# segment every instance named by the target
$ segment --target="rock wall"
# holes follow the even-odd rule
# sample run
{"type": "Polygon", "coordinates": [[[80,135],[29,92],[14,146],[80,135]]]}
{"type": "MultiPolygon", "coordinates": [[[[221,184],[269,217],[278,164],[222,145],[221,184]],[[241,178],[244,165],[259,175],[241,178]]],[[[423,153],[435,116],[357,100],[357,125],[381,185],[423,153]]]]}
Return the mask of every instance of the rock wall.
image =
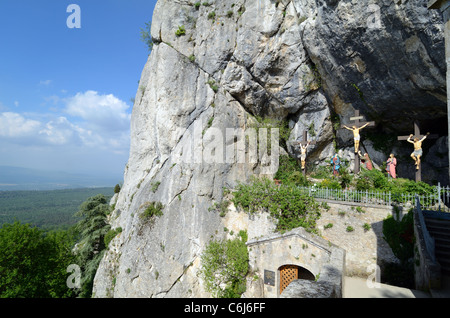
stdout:
{"type": "MultiPolygon", "coordinates": [[[[425,130],[446,115],[444,50],[442,21],[437,12],[426,10],[426,0],[393,1],[349,0],[277,0],[211,0],[199,6],[192,0],[158,0],[154,11],[151,30],[154,46],[142,73],[131,118],[131,143],[129,160],[124,173],[124,183],[110,220],[112,228],[122,227],[123,231],[113,240],[98,269],[93,292],[96,297],[208,297],[196,275],[202,250],[210,239],[224,237],[224,221],[212,206],[223,199],[222,187],[233,187],[237,181],[246,181],[250,176],[270,173],[267,155],[259,156],[259,161],[228,159],[225,149],[236,144],[234,136],[227,138],[227,129],[244,129],[250,127],[258,116],[286,120],[292,129],[290,140],[301,140],[304,129],[317,143],[310,148],[308,161],[317,163],[330,157],[336,147],[349,151],[353,141],[348,132],[337,129],[358,109],[369,119],[377,121],[377,132],[388,134],[410,134],[413,119],[421,119],[425,130]],[[154,201],[164,205],[161,216],[142,217],[154,201]]],[[[298,149],[287,147],[287,151],[294,156],[298,156],[298,149]]]]}

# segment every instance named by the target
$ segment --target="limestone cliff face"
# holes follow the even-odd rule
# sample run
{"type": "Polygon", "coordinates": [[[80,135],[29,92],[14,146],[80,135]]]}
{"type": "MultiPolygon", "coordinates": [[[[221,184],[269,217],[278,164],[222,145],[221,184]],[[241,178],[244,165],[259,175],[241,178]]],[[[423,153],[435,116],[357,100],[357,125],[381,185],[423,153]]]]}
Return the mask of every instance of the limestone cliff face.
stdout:
{"type": "MultiPolygon", "coordinates": [[[[346,124],[356,108],[368,119],[376,120],[379,132],[404,135],[412,132],[412,119],[422,119],[425,126],[446,116],[445,74],[443,27],[438,13],[426,10],[426,0],[393,1],[345,0],[294,0],[290,1],[248,0],[210,0],[208,5],[196,6],[193,0],[158,0],[152,19],[152,36],[155,44],[143,71],[132,114],[130,157],[125,170],[124,183],[111,217],[112,228],[122,227],[123,231],[112,242],[98,270],[94,284],[94,295],[100,297],[208,297],[197,276],[202,250],[211,237],[222,238],[227,220],[209,208],[222,199],[224,187],[231,187],[255,174],[266,174],[264,160],[227,160],[224,150],[235,143],[235,138],[226,139],[227,128],[242,129],[250,127],[257,116],[287,120],[292,129],[290,140],[300,140],[305,129],[316,142],[309,154],[312,161],[326,160],[335,151],[333,141],[343,149],[352,146],[349,132],[335,131],[340,122],[346,124]],[[163,216],[140,217],[153,201],[164,204],[163,216]]],[[[296,156],[296,149],[289,146],[287,151],[296,156]]]]}

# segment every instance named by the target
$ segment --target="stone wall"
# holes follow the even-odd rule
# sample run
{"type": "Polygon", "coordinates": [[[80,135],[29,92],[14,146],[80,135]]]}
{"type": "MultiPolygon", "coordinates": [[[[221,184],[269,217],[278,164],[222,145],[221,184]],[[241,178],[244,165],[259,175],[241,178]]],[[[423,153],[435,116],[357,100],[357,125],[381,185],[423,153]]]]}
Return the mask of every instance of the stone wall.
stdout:
{"type": "MultiPolygon", "coordinates": [[[[407,211],[400,210],[399,215],[395,215],[391,206],[380,206],[318,200],[327,204],[329,209],[323,209],[321,217],[316,223],[321,236],[308,234],[307,238],[294,236],[288,233],[284,235],[274,233],[276,225],[267,212],[249,216],[247,213],[237,211],[233,204],[230,204],[227,214],[224,218],[225,230],[229,233],[237,233],[244,229],[248,231],[251,272],[248,280],[246,297],[279,297],[279,267],[286,264],[298,265],[310,271],[314,276],[323,277],[323,265],[329,261],[330,253],[328,249],[332,246],[336,246],[345,251],[345,270],[341,273],[346,276],[355,276],[366,278],[374,274],[376,266],[380,266],[384,263],[398,262],[390,247],[383,238],[383,220],[390,216],[401,218],[407,211]],[[264,269],[275,273],[275,286],[264,284],[264,269]]],[[[302,282],[301,285],[311,292],[320,295],[336,295],[327,290],[320,289],[318,285],[302,282]],[[321,290],[313,290],[317,287],[321,290]],[[303,284],[308,284],[309,288],[303,284]]],[[[287,295],[298,293],[294,291],[286,291],[287,295]]],[[[295,229],[302,232],[304,229],[295,229]]],[[[229,234],[229,239],[233,237],[229,234]]]]}
{"type": "MultiPolygon", "coordinates": [[[[343,275],[345,271],[345,252],[344,250],[317,236],[309,234],[302,228],[297,228],[284,234],[275,234],[247,242],[249,250],[250,260],[250,266],[252,275],[250,284],[247,285],[247,290],[246,294],[255,297],[274,298],[280,296],[280,268],[284,265],[296,265],[306,269],[313,274],[316,280],[308,282],[309,286],[308,290],[311,297],[317,297],[319,294],[325,297],[336,298],[342,297],[342,291],[343,275]],[[271,275],[271,280],[266,276],[271,275]]],[[[284,297],[294,297],[288,294],[284,297]]]]}
{"type": "Polygon", "coordinates": [[[383,238],[382,228],[384,219],[393,214],[393,210],[391,206],[381,206],[334,203],[327,201],[327,203],[330,208],[327,212],[323,213],[317,224],[323,238],[346,250],[346,276],[359,276],[365,278],[372,274],[376,265],[380,266],[384,262],[396,262],[398,261],[388,244],[383,238]],[[328,226],[332,223],[332,227],[328,226]]]}

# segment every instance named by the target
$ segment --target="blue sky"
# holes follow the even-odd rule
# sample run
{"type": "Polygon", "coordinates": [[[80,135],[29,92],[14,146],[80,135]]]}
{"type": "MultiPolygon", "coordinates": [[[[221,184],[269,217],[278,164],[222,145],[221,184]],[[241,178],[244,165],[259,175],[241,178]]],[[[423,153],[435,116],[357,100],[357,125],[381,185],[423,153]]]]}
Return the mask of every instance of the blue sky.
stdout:
{"type": "Polygon", "coordinates": [[[131,99],[135,97],[141,73],[150,52],[140,38],[140,29],[151,20],[156,0],[0,0],[0,165],[81,173],[112,174],[121,177],[129,155],[129,122],[132,109],[131,99]],[[77,4],[81,10],[80,16],[81,28],[68,28],[66,21],[74,11],[66,12],[69,4],[77,4]]]}

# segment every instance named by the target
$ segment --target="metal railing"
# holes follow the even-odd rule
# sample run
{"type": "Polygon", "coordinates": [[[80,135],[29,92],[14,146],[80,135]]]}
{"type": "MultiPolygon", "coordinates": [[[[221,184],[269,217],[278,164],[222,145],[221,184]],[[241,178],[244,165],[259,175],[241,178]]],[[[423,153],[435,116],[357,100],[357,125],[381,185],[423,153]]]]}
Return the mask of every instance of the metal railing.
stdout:
{"type": "Polygon", "coordinates": [[[422,232],[423,240],[425,244],[425,247],[430,257],[433,262],[436,262],[435,249],[435,240],[430,234],[425,223],[425,220],[423,214],[419,197],[417,195],[416,200],[416,209],[417,215],[422,232]]]}
{"type": "Polygon", "coordinates": [[[388,206],[395,204],[407,207],[413,207],[417,197],[423,209],[450,212],[450,187],[441,187],[439,184],[432,193],[425,194],[407,193],[400,193],[402,194],[388,192],[369,190],[362,191],[358,190],[337,189],[323,188],[314,186],[308,187],[300,187],[305,193],[315,198],[346,202],[376,205],[383,205],[388,206]]]}

